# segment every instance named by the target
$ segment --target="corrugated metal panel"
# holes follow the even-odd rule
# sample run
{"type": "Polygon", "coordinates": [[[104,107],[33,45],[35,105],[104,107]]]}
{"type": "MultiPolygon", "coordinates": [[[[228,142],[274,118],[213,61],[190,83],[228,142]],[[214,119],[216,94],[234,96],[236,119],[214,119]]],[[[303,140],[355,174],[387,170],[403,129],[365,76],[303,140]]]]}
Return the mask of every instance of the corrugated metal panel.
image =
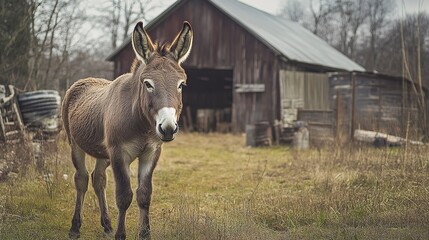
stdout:
{"type": "Polygon", "coordinates": [[[303,102],[304,88],[304,72],[291,71],[287,71],[281,70],[280,72],[280,76],[281,96],[282,100],[289,99],[301,99],[303,102]]]}
{"type": "Polygon", "coordinates": [[[252,33],[257,36],[274,50],[290,59],[295,61],[319,65],[351,71],[365,71],[365,69],[331,46],[323,40],[312,33],[297,23],[282,19],[247,5],[235,0],[209,0],[232,18],[237,21],[252,33]]]}
{"type": "Polygon", "coordinates": [[[330,104],[329,99],[330,101],[329,88],[329,80],[327,74],[309,73],[305,73],[304,100],[304,109],[313,110],[330,110],[330,104]]]}
{"type": "Polygon", "coordinates": [[[280,70],[280,81],[282,108],[298,108],[310,110],[330,110],[329,80],[326,74],[280,70]]]}

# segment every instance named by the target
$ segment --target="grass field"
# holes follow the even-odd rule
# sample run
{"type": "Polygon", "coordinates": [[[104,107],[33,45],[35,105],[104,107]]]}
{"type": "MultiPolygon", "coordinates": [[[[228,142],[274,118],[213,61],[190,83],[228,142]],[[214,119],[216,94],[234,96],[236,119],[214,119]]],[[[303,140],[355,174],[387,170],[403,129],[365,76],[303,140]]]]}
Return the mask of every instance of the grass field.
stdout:
{"type": "MultiPolygon", "coordinates": [[[[429,239],[429,160],[427,147],[378,149],[360,146],[347,146],[297,151],[287,147],[251,148],[244,147],[244,136],[211,134],[207,135],[191,134],[182,134],[172,143],[164,145],[162,155],[154,174],[154,186],[151,209],[152,239],[429,239]]],[[[45,180],[34,168],[0,183],[0,239],[66,239],[74,206],[73,170],[65,141],[59,141],[58,148],[49,158],[45,171],[53,174],[52,180],[45,180]],[[63,177],[63,173],[69,176],[66,181],[63,177]]],[[[86,196],[81,233],[81,239],[112,239],[113,235],[104,235],[99,222],[99,212],[94,191],[90,186],[86,196]]],[[[127,214],[127,235],[129,239],[136,239],[138,220],[138,207],[134,200],[127,214]]],[[[111,169],[108,168],[109,179],[107,192],[111,215],[115,227],[117,211],[114,200],[114,187],[111,169]]],[[[132,166],[133,189],[136,189],[136,161],[132,166]]],[[[87,159],[90,172],[95,164],[91,159],[87,159]]]]}

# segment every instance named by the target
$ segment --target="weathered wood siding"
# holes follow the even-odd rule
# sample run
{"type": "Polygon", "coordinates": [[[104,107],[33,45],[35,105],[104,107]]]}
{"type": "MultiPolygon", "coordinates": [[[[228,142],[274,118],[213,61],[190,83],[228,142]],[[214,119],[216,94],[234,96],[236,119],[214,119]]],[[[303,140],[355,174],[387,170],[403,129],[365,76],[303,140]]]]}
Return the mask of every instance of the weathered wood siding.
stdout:
{"type": "Polygon", "coordinates": [[[357,73],[339,73],[330,76],[331,100],[331,106],[336,112],[337,137],[348,138],[352,136],[352,128],[356,129],[371,130],[392,134],[404,137],[406,133],[407,125],[415,137],[422,134],[425,123],[421,122],[423,113],[419,112],[417,105],[417,98],[413,91],[411,82],[398,78],[375,74],[357,73]]]}
{"type": "Polygon", "coordinates": [[[283,123],[289,124],[296,120],[307,122],[310,133],[310,140],[314,143],[325,141],[329,139],[333,140],[334,138],[335,117],[330,105],[330,87],[328,75],[323,73],[318,73],[295,71],[280,70],[280,91],[281,99],[282,119],[283,123]]]}
{"type": "Polygon", "coordinates": [[[292,71],[280,70],[280,81],[281,95],[282,101],[291,101],[295,100],[300,102],[299,106],[296,107],[309,110],[330,110],[329,80],[327,75],[322,73],[316,73],[306,72],[292,71]]]}
{"type": "Polygon", "coordinates": [[[310,110],[298,109],[298,120],[306,122],[308,125],[310,140],[313,144],[321,145],[330,143],[334,141],[335,137],[334,138],[335,128],[335,113],[331,110],[310,110]]]}
{"type": "MultiPolygon", "coordinates": [[[[410,81],[399,78],[378,74],[364,73],[341,73],[331,74],[329,78],[327,74],[280,70],[280,94],[281,118],[286,125],[296,120],[307,122],[312,142],[317,142],[324,139],[332,139],[336,138],[341,142],[350,140],[354,129],[360,129],[377,131],[405,137],[407,129],[409,135],[418,138],[424,134],[424,128],[428,125],[424,121],[424,111],[419,111],[418,102],[413,85],[410,81]]],[[[427,97],[425,101],[427,106],[427,97]]]]}

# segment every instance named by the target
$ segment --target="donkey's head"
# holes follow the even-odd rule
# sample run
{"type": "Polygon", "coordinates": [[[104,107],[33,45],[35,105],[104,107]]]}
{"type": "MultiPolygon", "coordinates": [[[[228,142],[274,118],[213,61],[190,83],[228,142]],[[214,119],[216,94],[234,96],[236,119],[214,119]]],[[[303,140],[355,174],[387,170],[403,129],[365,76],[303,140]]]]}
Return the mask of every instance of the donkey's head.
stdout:
{"type": "Polygon", "coordinates": [[[156,130],[158,137],[163,141],[172,141],[179,128],[177,122],[182,109],[182,87],[186,85],[186,75],[183,69],[180,65],[188,56],[192,47],[193,35],[191,26],[188,22],[184,22],[183,27],[171,44],[154,44],[143,27],[143,23],[139,22],[135,27],[132,37],[132,43],[138,62],[138,69],[134,69],[134,77],[137,77],[141,86],[141,109],[143,113],[156,130]]]}

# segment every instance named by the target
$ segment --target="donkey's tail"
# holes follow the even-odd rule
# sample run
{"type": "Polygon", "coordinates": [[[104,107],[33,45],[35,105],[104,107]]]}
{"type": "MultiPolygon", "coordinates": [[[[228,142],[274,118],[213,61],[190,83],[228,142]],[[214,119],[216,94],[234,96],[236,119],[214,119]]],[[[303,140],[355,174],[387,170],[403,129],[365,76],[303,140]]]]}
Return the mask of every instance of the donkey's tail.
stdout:
{"type": "Polygon", "coordinates": [[[69,123],[69,118],[68,114],[69,106],[70,99],[72,94],[71,93],[73,86],[67,90],[62,103],[61,115],[63,123],[63,126],[66,132],[69,143],[70,145],[71,143],[71,139],[69,123]]]}

